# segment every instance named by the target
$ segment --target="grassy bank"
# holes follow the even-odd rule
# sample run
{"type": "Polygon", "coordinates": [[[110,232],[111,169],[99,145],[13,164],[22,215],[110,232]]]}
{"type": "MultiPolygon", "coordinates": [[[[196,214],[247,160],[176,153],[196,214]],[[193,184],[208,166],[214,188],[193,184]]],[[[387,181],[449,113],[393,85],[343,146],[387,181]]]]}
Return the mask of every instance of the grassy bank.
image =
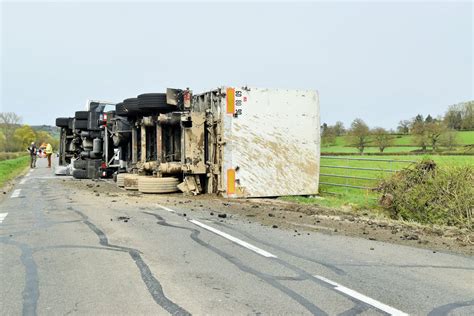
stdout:
{"type": "Polygon", "coordinates": [[[0,188],[8,181],[12,179],[21,174],[24,170],[29,164],[29,156],[24,156],[18,158],[7,160],[0,161],[0,188]]]}

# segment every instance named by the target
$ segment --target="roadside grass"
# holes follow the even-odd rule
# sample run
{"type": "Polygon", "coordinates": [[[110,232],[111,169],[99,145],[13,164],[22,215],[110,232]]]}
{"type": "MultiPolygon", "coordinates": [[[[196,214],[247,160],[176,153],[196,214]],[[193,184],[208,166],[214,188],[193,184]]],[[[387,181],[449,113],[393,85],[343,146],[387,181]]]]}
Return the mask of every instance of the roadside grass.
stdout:
{"type": "MultiPolygon", "coordinates": [[[[345,156],[340,159],[331,159],[324,156],[321,157],[321,174],[329,174],[356,177],[372,178],[377,180],[368,180],[332,177],[323,175],[320,176],[320,182],[329,182],[339,184],[344,184],[367,187],[371,188],[376,187],[381,180],[393,174],[393,172],[382,172],[380,169],[392,170],[393,171],[399,170],[410,165],[412,163],[403,161],[411,161],[418,162],[425,158],[433,160],[441,166],[457,165],[455,166],[469,165],[474,166],[474,156],[464,156],[418,155],[398,156],[366,157],[355,155],[353,156],[345,156]],[[368,170],[346,169],[326,167],[324,166],[345,166],[357,168],[370,168],[379,170],[368,170]],[[346,158],[350,158],[373,159],[371,160],[350,160],[346,158]],[[394,160],[394,162],[377,161],[379,160],[394,160]]],[[[380,194],[369,189],[360,189],[341,187],[321,184],[319,196],[315,197],[294,196],[282,197],[282,200],[308,204],[313,204],[328,207],[348,209],[356,212],[360,211],[363,212],[370,210],[372,215],[380,215],[384,212],[378,207],[378,201],[380,194]]]]}
{"type": "Polygon", "coordinates": [[[0,188],[8,181],[14,178],[23,172],[29,164],[29,156],[24,156],[18,158],[7,160],[0,161],[0,188]]]}

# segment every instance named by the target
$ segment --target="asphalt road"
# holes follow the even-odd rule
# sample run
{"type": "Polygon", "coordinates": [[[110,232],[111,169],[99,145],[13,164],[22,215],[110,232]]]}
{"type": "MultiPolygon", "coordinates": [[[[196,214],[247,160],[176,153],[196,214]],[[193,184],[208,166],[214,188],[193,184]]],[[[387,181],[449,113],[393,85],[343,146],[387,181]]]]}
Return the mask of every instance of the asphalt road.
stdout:
{"type": "Polygon", "coordinates": [[[72,314],[95,315],[320,315],[474,315],[474,259],[469,257],[349,237],[312,233],[293,238],[293,232],[271,228],[237,217],[221,219],[206,212],[190,211],[184,203],[177,207],[166,204],[166,197],[159,204],[119,203],[91,192],[79,193],[66,183],[76,181],[70,178],[54,177],[51,170],[44,167],[44,160],[39,160],[39,167],[21,179],[0,205],[0,315],[67,315],[72,314]]]}

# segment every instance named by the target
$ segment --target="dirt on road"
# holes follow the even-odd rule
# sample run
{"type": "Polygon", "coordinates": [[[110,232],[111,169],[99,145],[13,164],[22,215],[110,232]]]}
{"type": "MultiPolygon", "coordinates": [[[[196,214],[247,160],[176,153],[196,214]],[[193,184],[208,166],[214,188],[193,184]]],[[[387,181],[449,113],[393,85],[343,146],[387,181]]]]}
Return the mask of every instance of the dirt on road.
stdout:
{"type": "Polygon", "coordinates": [[[274,199],[226,199],[211,195],[187,196],[180,194],[154,195],[140,193],[136,191],[128,191],[116,187],[115,183],[107,181],[77,180],[68,178],[62,180],[64,185],[75,188],[75,198],[99,199],[101,205],[111,206],[123,204],[127,205],[154,206],[159,203],[171,208],[186,209],[190,217],[194,211],[208,212],[210,216],[215,216],[217,220],[225,221],[229,218],[239,218],[244,221],[255,222],[277,229],[292,230],[294,238],[306,234],[317,232],[327,234],[339,234],[373,240],[429,249],[433,251],[444,251],[470,255],[474,255],[474,232],[469,230],[455,227],[445,227],[427,226],[387,219],[370,212],[357,212],[347,209],[335,209],[309,204],[302,204],[274,199]]]}

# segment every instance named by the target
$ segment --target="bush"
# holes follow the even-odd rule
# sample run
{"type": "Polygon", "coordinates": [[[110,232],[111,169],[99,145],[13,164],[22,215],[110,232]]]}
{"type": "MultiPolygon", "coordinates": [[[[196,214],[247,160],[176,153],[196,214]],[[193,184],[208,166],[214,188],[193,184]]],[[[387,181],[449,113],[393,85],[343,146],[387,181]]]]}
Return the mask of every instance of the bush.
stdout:
{"type": "Polygon", "coordinates": [[[396,173],[390,178],[383,181],[378,188],[383,194],[380,202],[389,212],[392,218],[414,221],[426,224],[451,225],[473,229],[474,193],[474,167],[471,165],[438,167],[434,161],[427,159],[421,162],[396,173]]]}

